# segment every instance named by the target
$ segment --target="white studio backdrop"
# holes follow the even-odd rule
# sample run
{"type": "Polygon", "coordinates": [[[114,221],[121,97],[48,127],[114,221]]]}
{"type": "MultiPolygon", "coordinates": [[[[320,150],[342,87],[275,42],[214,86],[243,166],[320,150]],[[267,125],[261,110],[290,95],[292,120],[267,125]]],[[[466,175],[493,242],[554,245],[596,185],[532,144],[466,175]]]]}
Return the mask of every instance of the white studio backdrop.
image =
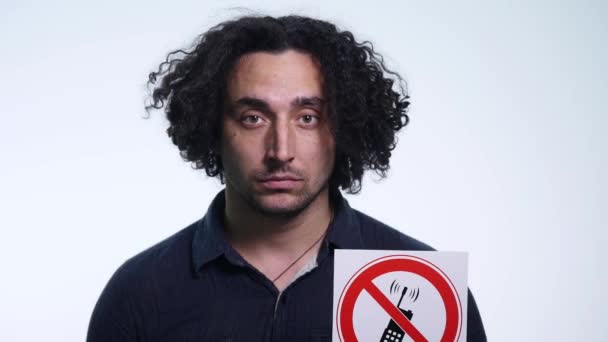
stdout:
{"type": "Polygon", "coordinates": [[[242,7],[274,15],[297,13],[327,19],[352,32],[361,40],[371,40],[390,66],[405,75],[412,95],[411,124],[401,133],[388,179],[378,182],[376,177],[366,177],[361,195],[348,196],[351,205],[439,249],[469,252],[469,285],[475,294],[490,341],[608,341],[605,319],[608,315],[606,253],[600,249],[608,243],[606,204],[608,56],[608,5],[602,1],[379,1],[355,3],[351,1],[250,2],[119,1],[89,2],[1,1],[0,6],[1,123],[0,216],[0,341],[83,341],[93,306],[110,276],[123,261],[201,217],[221,185],[183,163],[164,132],[167,124],[161,112],[144,121],[145,79],[170,50],[189,46],[198,34],[222,20],[249,12],[230,8],[242,7]]]}

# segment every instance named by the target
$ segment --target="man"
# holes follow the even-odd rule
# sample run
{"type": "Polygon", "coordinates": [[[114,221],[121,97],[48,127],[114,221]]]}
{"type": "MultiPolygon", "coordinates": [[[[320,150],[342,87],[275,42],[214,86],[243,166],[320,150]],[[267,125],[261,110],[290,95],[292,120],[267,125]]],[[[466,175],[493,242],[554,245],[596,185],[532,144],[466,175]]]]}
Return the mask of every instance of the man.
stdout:
{"type": "MultiPolygon", "coordinates": [[[[202,35],[197,45],[189,52],[179,50],[171,54],[150,77],[151,84],[161,80],[153,92],[151,108],[165,108],[170,124],[168,133],[184,158],[211,176],[218,176],[226,187],[212,202],[204,218],[129,260],[118,269],[104,290],[93,313],[87,341],[327,341],[331,340],[334,249],[380,249],[427,250],[431,248],[349,207],[338,188],[357,193],[364,169],[372,169],[383,175],[388,168],[391,151],[395,146],[395,133],[407,124],[408,97],[402,87],[393,87],[393,79],[401,83],[399,76],[387,70],[371,45],[357,43],[350,32],[337,30],[331,23],[303,17],[246,17],[220,24],[202,35]]],[[[485,334],[474,299],[469,294],[468,341],[485,341],[485,334]]]]}

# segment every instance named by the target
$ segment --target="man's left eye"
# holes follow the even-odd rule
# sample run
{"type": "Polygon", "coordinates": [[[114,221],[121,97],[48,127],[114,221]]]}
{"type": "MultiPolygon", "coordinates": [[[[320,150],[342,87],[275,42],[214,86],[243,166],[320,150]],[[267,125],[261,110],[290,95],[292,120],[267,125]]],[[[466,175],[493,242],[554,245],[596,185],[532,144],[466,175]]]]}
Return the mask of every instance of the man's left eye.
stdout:
{"type": "Polygon", "coordinates": [[[316,123],[319,120],[317,116],[316,116],[308,114],[301,116],[300,119],[301,122],[308,125],[316,123]]]}

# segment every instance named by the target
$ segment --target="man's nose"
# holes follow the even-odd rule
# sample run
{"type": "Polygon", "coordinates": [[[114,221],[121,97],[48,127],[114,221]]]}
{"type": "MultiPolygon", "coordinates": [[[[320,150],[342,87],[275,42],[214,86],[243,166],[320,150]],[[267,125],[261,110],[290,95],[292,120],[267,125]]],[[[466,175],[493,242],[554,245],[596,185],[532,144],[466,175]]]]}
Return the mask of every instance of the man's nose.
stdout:
{"type": "Polygon", "coordinates": [[[268,132],[267,156],[269,159],[281,162],[291,162],[294,158],[294,148],[295,138],[293,129],[285,119],[280,121],[275,121],[271,127],[269,134],[268,132]]]}

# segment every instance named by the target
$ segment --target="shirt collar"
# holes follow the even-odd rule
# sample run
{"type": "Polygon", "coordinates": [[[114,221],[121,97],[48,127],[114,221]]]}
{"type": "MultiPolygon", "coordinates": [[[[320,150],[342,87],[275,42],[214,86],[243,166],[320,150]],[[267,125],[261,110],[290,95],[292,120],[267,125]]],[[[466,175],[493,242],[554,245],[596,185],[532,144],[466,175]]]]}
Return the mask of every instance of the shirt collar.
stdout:
{"type": "Polygon", "coordinates": [[[229,246],[226,238],[224,234],[224,215],[225,201],[224,190],[218,193],[209,206],[206,214],[199,222],[193,237],[192,249],[193,264],[196,272],[205,264],[223,254],[227,251],[229,246]]]}
{"type": "Polygon", "coordinates": [[[335,189],[330,195],[331,202],[334,208],[334,216],[332,224],[330,225],[327,237],[328,242],[332,244],[337,248],[342,249],[357,249],[362,248],[363,244],[360,223],[357,215],[357,211],[351,208],[347,200],[344,198],[339,190],[335,189]]]}
{"type": "MultiPolygon", "coordinates": [[[[206,214],[199,222],[194,234],[192,245],[192,255],[195,271],[198,271],[207,263],[223,255],[232,254],[232,249],[227,240],[224,229],[225,189],[218,193],[209,206],[206,214]]],[[[335,248],[346,249],[357,249],[363,246],[360,226],[356,210],[352,209],[339,190],[334,190],[330,195],[334,210],[334,217],[328,231],[326,241],[335,248]]]]}

